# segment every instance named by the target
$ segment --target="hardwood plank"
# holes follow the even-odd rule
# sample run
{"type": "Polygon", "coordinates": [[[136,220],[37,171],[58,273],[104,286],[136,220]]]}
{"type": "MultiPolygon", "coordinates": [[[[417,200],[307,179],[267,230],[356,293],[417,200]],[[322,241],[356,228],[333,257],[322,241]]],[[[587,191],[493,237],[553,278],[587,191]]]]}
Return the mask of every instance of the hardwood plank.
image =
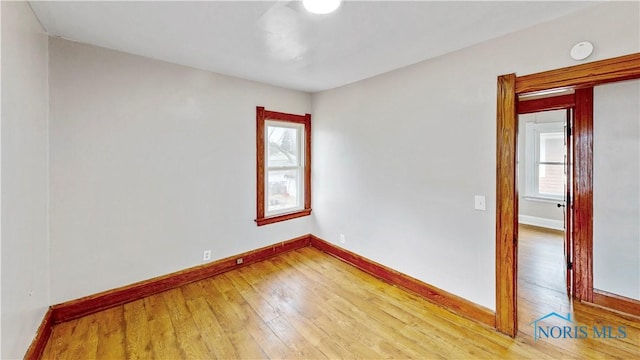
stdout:
{"type": "MultiPolygon", "coordinates": [[[[164,359],[177,359],[186,358],[186,355],[179,346],[176,337],[177,336],[167,309],[165,308],[161,310],[163,314],[158,314],[152,319],[148,321],[149,335],[150,344],[145,347],[146,352],[152,351],[153,356],[147,356],[148,359],[150,357],[164,359]]],[[[161,297],[154,297],[153,301],[156,301],[160,303],[164,302],[161,297]]],[[[160,304],[157,308],[163,308],[160,304]]]]}
{"type": "Polygon", "coordinates": [[[278,317],[267,322],[267,326],[275,333],[278,338],[292,350],[295,358],[326,359],[327,358],[322,352],[315,348],[315,346],[304,338],[289,322],[282,317],[278,317]]]}
{"type": "MultiPolygon", "coordinates": [[[[283,260],[275,259],[270,264],[275,277],[279,278],[281,286],[276,288],[270,283],[257,285],[256,290],[288,319],[291,325],[295,328],[324,354],[330,358],[345,358],[354,357],[370,358],[377,355],[355,339],[347,337],[350,335],[349,328],[340,326],[337,322],[333,322],[325,313],[327,312],[314,305],[307,297],[311,290],[300,281],[300,277],[288,272],[289,268],[283,260]]],[[[331,297],[326,294],[313,291],[315,299],[322,297],[321,303],[325,303],[331,297]]]]}
{"type": "MultiPolygon", "coordinates": [[[[144,304],[147,301],[152,301],[156,298],[151,297],[146,299],[126,304],[123,307],[125,326],[125,340],[124,347],[126,359],[145,359],[151,357],[151,335],[149,329],[149,324],[146,311],[144,304]]],[[[154,343],[158,341],[154,336],[154,343]]]]}
{"type": "Polygon", "coordinates": [[[124,309],[121,305],[104,311],[100,316],[96,316],[98,328],[98,342],[96,358],[103,359],[122,359],[126,357],[124,344],[125,340],[124,323],[124,309]]]}
{"type": "Polygon", "coordinates": [[[175,334],[176,342],[184,358],[193,359],[201,359],[210,358],[212,355],[202,340],[202,336],[195,323],[194,316],[186,305],[186,301],[182,293],[181,289],[174,289],[161,294],[167,309],[175,334]]]}
{"type": "MultiPolygon", "coordinates": [[[[331,288],[317,281],[317,276],[312,269],[308,267],[307,262],[302,259],[298,258],[296,268],[300,271],[302,276],[296,278],[296,282],[300,283],[308,289],[308,293],[312,293],[325,306],[307,310],[312,317],[313,321],[328,321],[334,324],[337,324],[325,330],[336,335],[333,339],[336,340],[337,336],[344,337],[348,337],[348,342],[343,344],[351,351],[366,358],[376,357],[368,354],[373,350],[373,354],[382,354],[386,357],[398,357],[401,353],[401,349],[397,347],[387,339],[381,338],[373,327],[368,327],[364,328],[359,326],[359,319],[355,319],[350,312],[331,301],[338,297],[335,288],[331,288]]],[[[313,249],[301,249],[302,253],[310,251],[315,252],[313,249]]],[[[291,261],[291,257],[282,257],[287,261],[291,261]]]]}
{"type": "Polygon", "coordinates": [[[73,335],[76,325],[77,327],[78,319],[66,322],[53,326],[52,333],[42,356],[43,359],[61,358],[66,358],[66,354],[74,335],[73,335]]]}
{"type": "MultiPolygon", "coordinates": [[[[231,310],[236,314],[239,321],[235,331],[248,332],[256,343],[257,343],[268,358],[292,358],[294,354],[292,350],[286,346],[264,322],[242,297],[235,287],[232,288],[220,294],[225,303],[230,305],[231,310]]],[[[218,280],[232,284],[227,277],[223,275],[218,280]]]]}
{"type": "Polygon", "coordinates": [[[74,341],[70,342],[66,358],[71,359],[96,359],[97,356],[98,328],[95,315],[90,315],[79,319],[77,324],[73,332],[74,341]]]}
{"type": "MultiPolygon", "coordinates": [[[[272,327],[272,323],[278,321],[279,318],[286,317],[288,324],[313,347],[319,350],[321,354],[313,357],[342,358],[353,356],[342,345],[334,342],[323,330],[316,326],[315,322],[307,317],[316,315],[320,312],[305,311],[309,308],[299,306],[307,300],[304,299],[306,291],[298,287],[290,288],[288,284],[297,283],[296,279],[281,276],[278,272],[278,268],[265,263],[267,269],[257,268],[258,274],[268,272],[272,274],[272,278],[278,278],[280,286],[274,289],[271,281],[267,279],[260,281],[255,281],[255,272],[244,271],[239,273],[247,283],[253,283],[252,287],[256,294],[274,310],[280,315],[269,321],[270,326],[276,333],[276,328],[272,327]]],[[[255,309],[262,302],[255,297],[247,298],[243,292],[243,296],[255,309]]]]}
{"type": "Polygon", "coordinates": [[[261,319],[263,322],[267,323],[281,316],[280,311],[274,307],[268,302],[264,301],[260,294],[253,288],[251,284],[246,283],[244,279],[240,276],[231,278],[230,282],[234,284],[242,297],[252,308],[261,319]]]}
{"type": "MultiPolygon", "coordinates": [[[[260,358],[267,358],[267,356],[259,345],[248,332],[242,331],[243,319],[236,314],[226,302],[226,298],[217,289],[216,284],[223,280],[223,276],[218,277],[206,280],[202,282],[202,288],[206,295],[204,298],[207,302],[214,315],[217,322],[224,331],[224,336],[227,336],[240,358],[249,358],[253,359],[260,358]]],[[[233,285],[227,283],[230,287],[233,285]]]]}
{"type": "Polygon", "coordinates": [[[220,359],[236,359],[240,357],[229,337],[225,335],[225,330],[220,326],[205,299],[201,297],[186,300],[186,304],[193,315],[193,318],[196,328],[201,335],[201,339],[215,358],[220,359]]]}

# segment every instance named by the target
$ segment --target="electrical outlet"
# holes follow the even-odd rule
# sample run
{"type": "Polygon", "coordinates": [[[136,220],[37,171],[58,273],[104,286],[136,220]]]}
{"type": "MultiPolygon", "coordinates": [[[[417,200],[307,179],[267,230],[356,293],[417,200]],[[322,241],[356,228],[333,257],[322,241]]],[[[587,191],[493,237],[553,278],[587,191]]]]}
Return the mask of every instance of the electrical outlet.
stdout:
{"type": "Polygon", "coordinates": [[[205,250],[203,253],[203,261],[210,261],[211,259],[211,250],[205,250]]]}
{"type": "Polygon", "coordinates": [[[236,259],[236,264],[239,265],[243,263],[243,258],[240,258],[236,259]]]}
{"type": "Polygon", "coordinates": [[[341,243],[344,244],[346,243],[346,238],[344,234],[340,234],[339,238],[341,243]]]}

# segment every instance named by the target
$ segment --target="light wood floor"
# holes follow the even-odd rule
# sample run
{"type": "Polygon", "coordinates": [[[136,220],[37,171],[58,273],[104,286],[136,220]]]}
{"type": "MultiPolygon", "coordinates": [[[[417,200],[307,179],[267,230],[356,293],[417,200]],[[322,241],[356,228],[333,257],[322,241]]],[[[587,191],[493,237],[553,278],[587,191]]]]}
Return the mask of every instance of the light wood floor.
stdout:
{"type": "MultiPolygon", "coordinates": [[[[564,247],[564,236],[563,232],[523,225],[519,227],[518,303],[519,337],[533,337],[534,331],[531,322],[551,312],[555,312],[562,315],[571,314],[571,318],[577,320],[577,325],[598,326],[625,326],[633,331],[626,339],[611,340],[573,339],[565,341],[554,339],[545,340],[546,342],[557,346],[559,351],[569,351],[573,357],[614,357],[640,359],[640,319],[628,316],[619,316],[612,312],[579,303],[575,303],[569,300],[566,289],[564,247]]],[[[562,320],[550,320],[550,324],[561,326],[568,325],[562,320]]]]}
{"type": "Polygon", "coordinates": [[[518,307],[519,331],[524,332],[533,336],[533,327],[529,324],[536,319],[551,312],[555,312],[564,315],[568,313],[573,313],[572,303],[567,296],[565,276],[564,241],[563,232],[521,225],[519,229],[518,296],[518,307]]]}
{"type": "MultiPolygon", "coordinates": [[[[573,310],[579,321],[588,324],[602,323],[627,325],[628,338],[615,340],[592,339],[534,340],[525,323],[516,340],[506,337],[489,328],[459,317],[407,292],[389,285],[313,248],[305,248],[176,289],[55,326],[43,357],[49,359],[135,359],[284,358],[288,359],[361,358],[373,359],[384,358],[451,359],[494,358],[639,358],[640,330],[637,320],[627,319],[605,311],[577,304],[573,310]]],[[[520,316],[525,320],[531,311],[534,318],[551,311],[534,302],[521,301],[520,316]]],[[[549,294],[553,304],[560,303],[557,296],[549,294]]]]}

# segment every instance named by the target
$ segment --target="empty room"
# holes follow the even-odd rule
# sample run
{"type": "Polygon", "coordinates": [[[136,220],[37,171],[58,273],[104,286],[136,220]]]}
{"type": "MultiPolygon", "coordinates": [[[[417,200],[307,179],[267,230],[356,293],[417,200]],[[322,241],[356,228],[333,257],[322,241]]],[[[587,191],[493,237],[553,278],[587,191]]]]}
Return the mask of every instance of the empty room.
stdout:
{"type": "Polygon", "coordinates": [[[263,1],[0,1],[0,116],[0,359],[353,359],[640,358],[640,1],[449,1],[267,0],[263,1]]]}

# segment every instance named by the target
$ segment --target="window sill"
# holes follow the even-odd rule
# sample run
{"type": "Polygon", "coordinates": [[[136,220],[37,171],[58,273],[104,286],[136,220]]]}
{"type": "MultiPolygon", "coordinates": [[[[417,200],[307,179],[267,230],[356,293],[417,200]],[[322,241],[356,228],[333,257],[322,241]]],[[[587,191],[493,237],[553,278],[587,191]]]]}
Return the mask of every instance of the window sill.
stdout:
{"type": "Polygon", "coordinates": [[[556,198],[558,199],[544,197],[528,196],[524,195],[526,196],[523,196],[523,199],[530,201],[540,202],[547,203],[551,203],[555,204],[564,202],[564,198],[556,198]]]}
{"type": "Polygon", "coordinates": [[[312,209],[304,209],[295,212],[282,214],[263,218],[256,219],[257,226],[261,226],[279,222],[297,218],[307,216],[311,214],[312,209]]]}

